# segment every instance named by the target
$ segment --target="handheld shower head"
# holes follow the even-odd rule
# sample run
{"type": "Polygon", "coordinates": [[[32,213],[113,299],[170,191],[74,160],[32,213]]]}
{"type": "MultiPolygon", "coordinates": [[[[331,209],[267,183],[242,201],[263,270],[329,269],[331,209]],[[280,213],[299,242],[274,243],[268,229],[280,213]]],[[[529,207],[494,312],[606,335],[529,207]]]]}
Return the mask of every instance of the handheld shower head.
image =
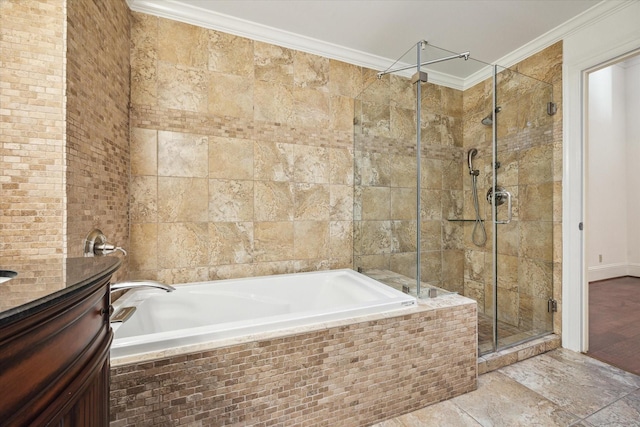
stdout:
{"type": "Polygon", "coordinates": [[[473,167],[473,159],[477,154],[478,152],[476,148],[473,148],[468,151],[467,159],[468,161],[469,174],[471,175],[478,176],[479,174],[479,170],[474,170],[473,167]]]}

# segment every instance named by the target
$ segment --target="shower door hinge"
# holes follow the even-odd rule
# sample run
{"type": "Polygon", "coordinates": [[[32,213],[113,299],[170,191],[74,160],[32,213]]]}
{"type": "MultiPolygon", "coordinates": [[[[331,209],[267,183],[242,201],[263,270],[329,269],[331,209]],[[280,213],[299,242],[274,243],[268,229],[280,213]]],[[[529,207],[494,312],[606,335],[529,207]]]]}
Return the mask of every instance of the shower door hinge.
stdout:
{"type": "Polygon", "coordinates": [[[548,303],[548,312],[553,313],[551,312],[556,312],[558,311],[558,307],[557,302],[555,299],[551,298],[549,298],[548,303]]]}
{"type": "Polygon", "coordinates": [[[553,102],[548,102],[547,107],[547,114],[551,116],[555,115],[557,111],[557,104],[553,102]]]}

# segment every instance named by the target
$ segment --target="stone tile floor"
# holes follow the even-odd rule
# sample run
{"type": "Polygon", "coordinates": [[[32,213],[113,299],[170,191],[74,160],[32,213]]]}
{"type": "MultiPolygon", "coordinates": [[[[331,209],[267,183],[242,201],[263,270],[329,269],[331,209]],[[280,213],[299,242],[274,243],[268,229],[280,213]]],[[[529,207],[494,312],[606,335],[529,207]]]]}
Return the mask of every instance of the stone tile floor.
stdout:
{"type": "Polygon", "coordinates": [[[626,372],[584,355],[564,349],[557,349],[480,376],[478,380],[478,390],[375,425],[375,427],[412,427],[435,426],[439,427],[472,426],[541,426],[545,427],[556,426],[640,426],[640,376],[626,372]]]}

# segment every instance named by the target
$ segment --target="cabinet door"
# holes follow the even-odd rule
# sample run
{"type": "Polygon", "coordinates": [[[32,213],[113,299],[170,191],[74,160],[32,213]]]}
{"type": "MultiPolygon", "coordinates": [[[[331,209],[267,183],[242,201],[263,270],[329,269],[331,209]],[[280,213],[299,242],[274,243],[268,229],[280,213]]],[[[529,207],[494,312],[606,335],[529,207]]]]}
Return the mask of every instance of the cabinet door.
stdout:
{"type": "Polygon", "coordinates": [[[108,278],[95,284],[61,298],[43,309],[4,327],[0,331],[0,417],[3,425],[53,425],[108,426],[109,350],[112,338],[108,315],[109,297],[108,278]]]}
{"type": "Polygon", "coordinates": [[[88,385],[84,392],[80,394],[75,404],[57,421],[52,422],[51,425],[60,427],[79,426],[100,426],[107,427],[109,423],[108,419],[109,415],[109,377],[110,367],[108,357],[102,367],[95,375],[93,379],[88,385]]]}

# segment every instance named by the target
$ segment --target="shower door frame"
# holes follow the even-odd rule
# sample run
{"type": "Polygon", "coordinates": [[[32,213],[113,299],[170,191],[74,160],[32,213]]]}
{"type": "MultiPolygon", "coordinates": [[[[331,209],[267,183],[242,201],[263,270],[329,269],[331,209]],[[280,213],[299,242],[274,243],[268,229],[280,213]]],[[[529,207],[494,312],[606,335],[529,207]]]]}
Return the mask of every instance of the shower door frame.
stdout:
{"type": "MultiPolygon", "coordinates": [[[[493,320],[492,329],[492,352],[498,351],[498,271],[498,235],[497,208],[495,203],[491,203],[492,243],[492,305],[493,311],[492,316],[493,320]]],[[[497,126],[498,120],[496,112],[497,104],[497,65],[492,65],[492,112],[493,116],[492,127],[492,180],[491,189],[495,198],[497,187],[497,169],[495,166],[498,160],[497,151],[498,151],[497,126]]]]}

